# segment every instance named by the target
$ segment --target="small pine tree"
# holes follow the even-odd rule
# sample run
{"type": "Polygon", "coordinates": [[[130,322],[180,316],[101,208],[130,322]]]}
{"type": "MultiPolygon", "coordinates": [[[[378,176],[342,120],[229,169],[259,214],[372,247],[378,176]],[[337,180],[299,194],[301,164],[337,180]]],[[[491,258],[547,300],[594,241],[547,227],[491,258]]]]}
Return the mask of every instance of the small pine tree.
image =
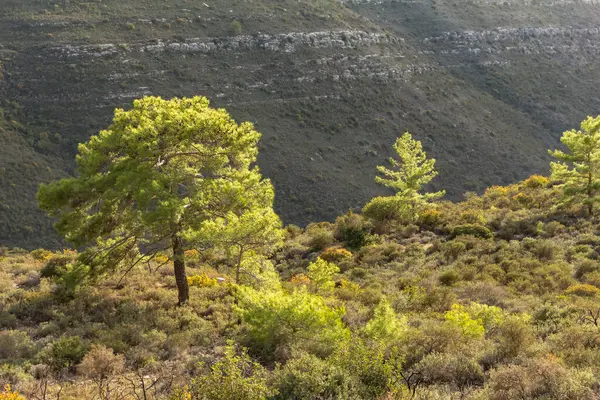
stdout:
{"type": "Polygon", "coordinates": [[[585,206],[589,215],[594,215],[594,205],[600,201],[600,116],[594,118],[590,116],[581,123],[581,130],[564,131],[561,141],[567,148],[566,152],[561,150],[549,151],[549,154],[559,161],[551,163],[551,178],[563,182],[564,204],[579,203],[585,206]]]}
{"type": "Polygon", "coordinates": [[[408,328],[408,320],[405,315],[399,318],[385,297],[383,297],[375,309],[373,317],[368,322],[365,327],[365,333],[374,340],[388,341],[392,341],[401,337],[403,333],[405,333],[408,328]]]}
{"type": "MultiPolygon", "coordinates": [[[[423,193],[423,186],[429,183],[437,174],[434,168],[435,159],[428,159],[426,154],[422,149],[421,142],[413,139],[410,133],[406,132],[398,139],[393,146],[398,155],[398,159],[390,158],[392,169],[382,166],[377,166],[378,171],[383,175],[375,178],[376,182],[397,191],[394,197],[397,201],[391,203],[400,209],[398,214],[406,216],[410,220],[414,220],[423,206],[445,195],[445,190],[431,193],[423,193]]],[[[370,208],[368,203],[365,209],[370,208]]]]}
{"type": "Polygon", "coordinates": [[[328,262],[321,258],[318,258],[315,262],[311,263],[308,267],[308,277],[313,281],[315,285],[318,290],[323,290],[328,291],[333,289],[334,285],[333,276],[340,271],[339,267],[336,264],[328,262]]]}

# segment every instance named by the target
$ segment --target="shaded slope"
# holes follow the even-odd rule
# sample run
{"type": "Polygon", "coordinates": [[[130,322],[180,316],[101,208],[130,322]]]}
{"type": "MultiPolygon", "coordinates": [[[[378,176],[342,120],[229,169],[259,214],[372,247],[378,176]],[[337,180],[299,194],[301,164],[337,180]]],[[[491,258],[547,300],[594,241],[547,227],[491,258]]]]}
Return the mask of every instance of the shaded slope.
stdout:
{"type": "MultiPolygon", "coordinates": [[[[206,95],[216,105],[226,107],[237,119],[254,121],[263,134],[259,163],[265,175],[273,179],[276,189],[276,208],[286,222],[300,223],[331,218],[350,207],[358,207],[383,190],[373,182],[375,167],[389,157],[394,138],[408,128],[438,162],[440,174],[435,186],[448,188],[449,198],[457,199],[466,190],[480,190],[492,184],[507,183],[547,169],[546,148],[556,146],[560,132],[599,108],[592,84],[599,73],[592,66],[597,60],[597,31],[590,30],[600,14],[598,5],[577,3],[544,8],[530,4],[486,5],[482,3],[377,1],[345,4],[332,0],[280,1],[146,1],[58,2],[55,7],[42,2],[10,0],[0,12],[0,29],[7,98],[20,105],[27,120],[32,145],[59,134],[54,147],[46,147],[46,154],[71,167],[76,143],[109,124],[114,107],[127,107],[133,99],[144,95],[179,96],[206,95]],[[552,26],[559,31],[532,31],[535,35],[527,36],[523,28],[552,26]],[[495,27],[517,28],[505,33],[495,27]]],[[[9,238],[0,230],[0,244],[9,238]]],[[[28,237],[17,239],[25,246],[28,237]]]]}

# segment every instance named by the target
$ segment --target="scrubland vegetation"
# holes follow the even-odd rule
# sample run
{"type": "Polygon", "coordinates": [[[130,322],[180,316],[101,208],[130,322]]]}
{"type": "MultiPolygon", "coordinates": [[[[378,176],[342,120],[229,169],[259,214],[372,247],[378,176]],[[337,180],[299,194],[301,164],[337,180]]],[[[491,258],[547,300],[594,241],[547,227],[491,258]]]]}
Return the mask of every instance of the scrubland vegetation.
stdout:
{"type": "Polygon", "coordinates": [[[153,98],[138,101],[131,112],[117,111],[113,125],[79,149],[79,176],[42,187],[38,196],[43,209],[59,217],[58,230],[83,248],[59,251],[3,249],[0,259],[0,383],[7,384],[0,399],[327,399],[596,399],[600,393],[600,241],[597,208],[600,177],[600,118],[584,120],[581,130],[564,133],[565,151],[551,152],[556,159],[550,178],[536,175],[512,185],[489,187],[483,194],[467,193],[461,202],[438,201],[442,193],[427,193],[426,186],[435,176],[435,161],[427,158],[419,142],[406,133],[394,144],[398,157],[380,170],[379,182],[395,190],[396,195],[372,199],[362,211],[339,216],[335,221],[283,227],[272,212],[273,190],[253,165],[258,135],[250,125],[237,125],[222,111],[211,110],[203,99],[166,102],[153,98]]]}

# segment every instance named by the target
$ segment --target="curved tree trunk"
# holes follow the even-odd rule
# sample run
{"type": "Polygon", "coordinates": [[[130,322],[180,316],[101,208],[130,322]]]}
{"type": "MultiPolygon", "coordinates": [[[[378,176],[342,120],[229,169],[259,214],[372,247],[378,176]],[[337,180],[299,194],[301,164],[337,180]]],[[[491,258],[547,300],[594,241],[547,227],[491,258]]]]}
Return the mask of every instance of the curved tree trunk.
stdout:
{"type": "Polygon", "coordinates": [[[189,288],[186,275],[185,266],[185,262],[183,244],[181,238],[177,235],[172,236],[172,244],[174,268],[174,272],[178,291],[178,304],[181,305],[185,304],[189,298],[189,288]]]}

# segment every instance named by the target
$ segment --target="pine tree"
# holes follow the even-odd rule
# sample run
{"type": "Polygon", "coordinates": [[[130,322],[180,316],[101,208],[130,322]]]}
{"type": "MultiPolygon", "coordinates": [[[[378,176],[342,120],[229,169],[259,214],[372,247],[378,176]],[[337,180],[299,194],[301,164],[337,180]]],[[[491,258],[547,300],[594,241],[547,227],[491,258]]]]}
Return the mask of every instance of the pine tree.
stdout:
{"type": "Polygon", "coordinates": [[[189,293],[185,270],[184,250],[191,248],[207,222],[229,215],[244,215],[255,208],[269,207],[272,203],[272,189],[268,181],[263,180],[257,168],[250,167],[256,158],[259,135],[250,123],[237,124],[224,109],[210,109],[208,99],[200,97],[166,100],[156,97],[147,97],[135,101],[130,111],[116,110],[112,125],[80,146],[77,158],[78,176],[41,186],[38,192],[40,207],[58,219],[56,229],[76,246],[91,246],[79,256],[76,269],[80,277],[97,276],[123,267],[126,271],[168,249],[173,263],[180,305],[188,300],[189,293]]]}
{"type": "Polygon", "coordinates": [[[594,215],[594,205],[600,201],[600,116],[594,118],[590,116],[581,123],[581,130],[564,131],[560,141],[566,146],[567,151],[558,150],[550,151],[548,153],[559,161],[551,163],[551,178],[562,182],[564,204],[579,203],[585,206],[589,215],[594,215]]]}
{"type": "Polygon", "coordinates": [[[410,133],[406,132],[397,139],[393,147],[398,155],[398,159],[390,158],[391,169],[384,166],[377,166],[378,172],[383,175],[375,178],[376,182],[397,191],[395,197],[381,197],[373,199],[363,210],[366,214],[380,215],[384,218],[395,218],[400,215],[405,216],[409,219],[414,219],[418,214],[423,206],[445,195],[445,190],[431,193],[423,193],[423,186],[429,183],[437,174],[434,168],[436,159],[428,159],[426,154],[422,149],[421,142],[413,139],[410,133]]]}

